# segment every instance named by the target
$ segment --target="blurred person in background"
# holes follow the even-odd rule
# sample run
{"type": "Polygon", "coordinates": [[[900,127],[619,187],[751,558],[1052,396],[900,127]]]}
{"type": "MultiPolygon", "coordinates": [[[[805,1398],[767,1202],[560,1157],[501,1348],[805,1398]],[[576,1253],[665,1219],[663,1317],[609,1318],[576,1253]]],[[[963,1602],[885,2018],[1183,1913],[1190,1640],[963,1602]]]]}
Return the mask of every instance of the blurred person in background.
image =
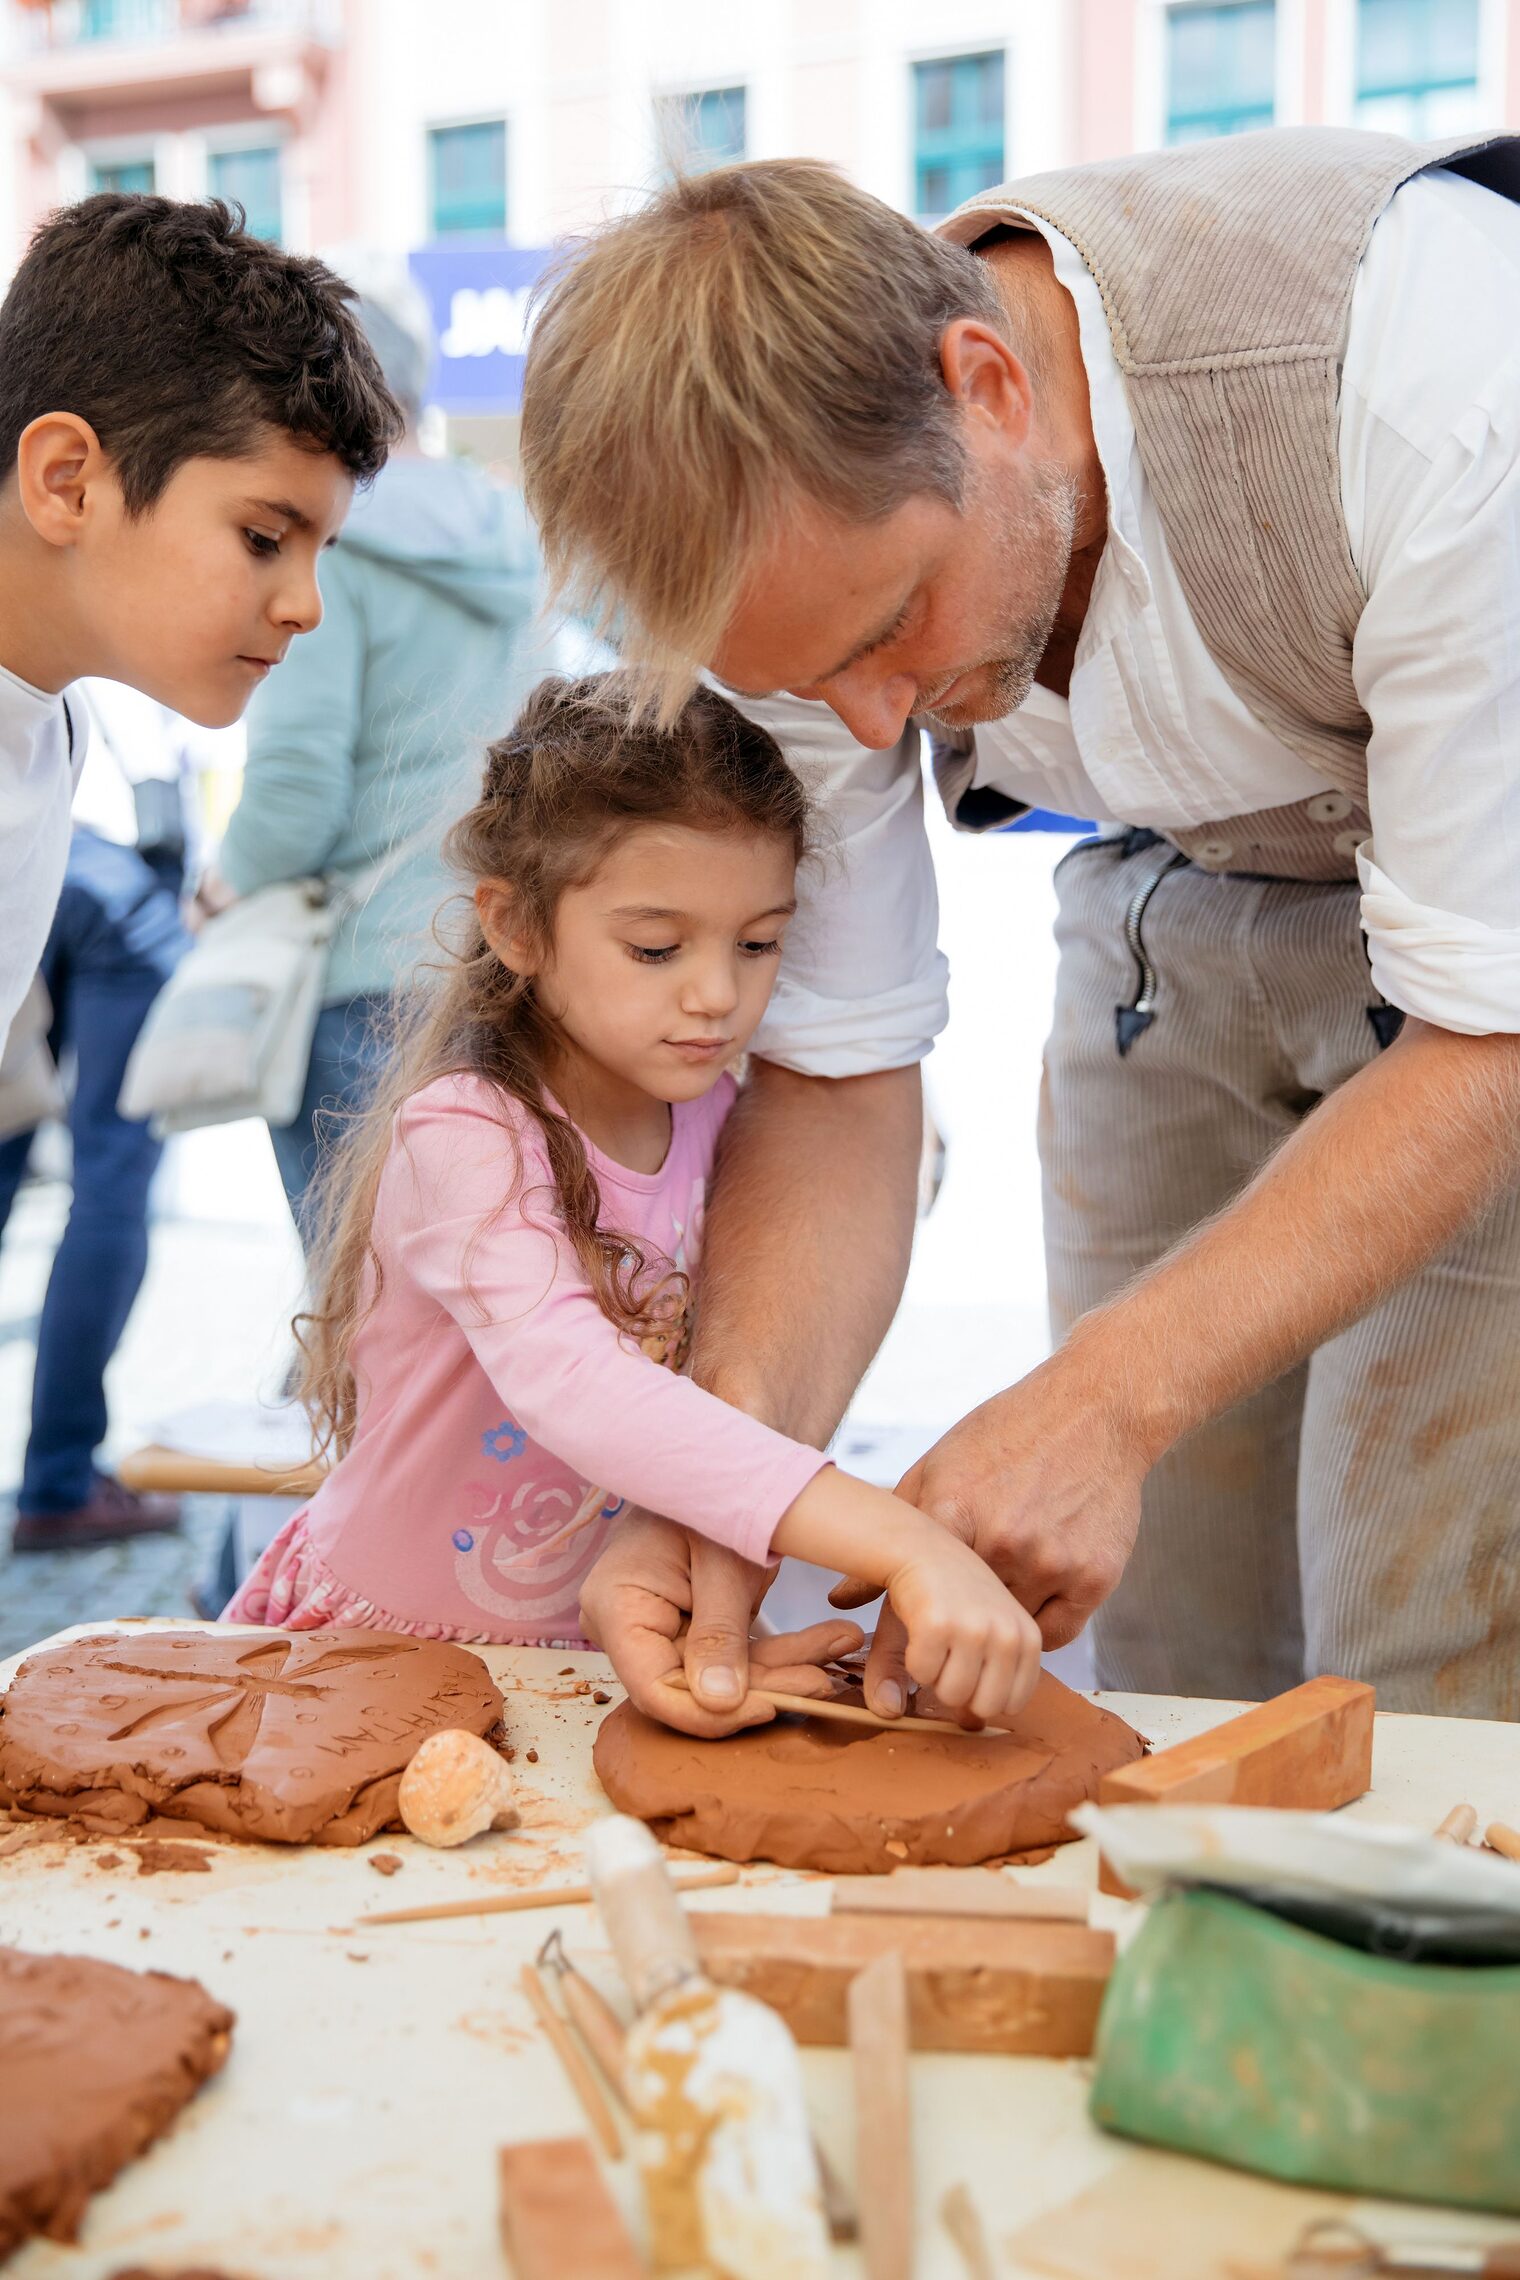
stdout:
{"type": "MultiPolygon", "coordinates": [[[[148,1259],[148,1196],[163,1147],[146,1124],[122,1119],[116,1105],[127,1059],[148,1012],[187,944],[178,906],[186,847],[183,784],[198,733],[169,709],[118,682],[83,682],[92,730],[76,803],[62,895],[44,951],[41,974],[53,1005],[52,1049],[72,1078],[67,1114],[73,1156],[71,1208],[51,1269],[38,1329],[31,1420],[13,1540],[16,1552],[78,1549],[174,1528],[181,1517],[178,1498],[131,1493],[94,1462],[108,1425],[104,1378],[144,1278],[148,1259]]],[[[4,1228],[32,1155],[35,1129],[0,1140],[0,1231],[4,1228]]]]}
{"type": "Polygon", "coordinates": [[[322,566],[323,621],[257,694],[249,711],[246,781],[214,866],[202,875],[196,902],[208,914],[265,885],[322,874],[359,890],[337,925],[301,1110],[292,1124],[270,1129],[280,1174],[303,1239],[303,1203],[324,1142],[363,1104],[384,1059],[390,1001],[430,942],[429,925],[447,886],[439,849],[444,828],[469,801],[484,736],[515,708],[534,674],[531,632],[539,595],[536,550],[522,502],[464,463],[424,455],[416,433],[434,347],[427,304],[403,269],[364,274],[363,262],[339,261],[360,289],[359,317],[407,419],[407,433],[371,489],[357,498],[339,541],[322,566]],[[390,865],[366,895],[362,874],[384,862],[390,865]]]}

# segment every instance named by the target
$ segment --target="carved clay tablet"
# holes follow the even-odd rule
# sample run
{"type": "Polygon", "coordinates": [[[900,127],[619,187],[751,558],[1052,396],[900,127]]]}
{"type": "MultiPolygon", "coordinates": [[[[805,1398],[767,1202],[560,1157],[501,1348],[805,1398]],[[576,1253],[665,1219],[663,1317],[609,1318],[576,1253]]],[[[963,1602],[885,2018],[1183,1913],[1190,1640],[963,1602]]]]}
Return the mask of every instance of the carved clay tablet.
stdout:
{"type": "Polygon", "coordinates": [[[1125,1722],[1045,1674],[1014,1730],[952,1736],[909,1729],[877,1731],[790,1716],[717,1742],[688,1738],[622,1704],[602,1723],[594,1748],[594,1768],[614,1805],[649,1822],[662,1841],[738,1861],[758,1860],[835,1873],[888,1872],[904,1863],[968,1865],[1073,1839],[1066,1817],[1073,1806],[1095,1796],[1103,1775],[1143,1755],[1144,1742],[1125,1722]]]}
{"type": "Polygon", "coordinates": [[[501,1734],[502,1699],[480,1658],[462,1647],[358,1628],[337,1628],[307,1633],[149,1632],[85,1639],[25,1660],[0,1704],[0,1801],[22,1812],[72,1817],[92,1826],[124,1830],[156,1812],[231,1834],[280,1842],[354,1845],[395,1824],[399,1777],[422,1739],[438,1729],[460,1727],[495,1741],[501,1734]]]}
{"type": "Polygon", "coordinates": [[[57,2241],[73,2241],[88,2200],[167,2129],[194,2092],[225,2060],[234,2016],[194,1981],[129,1970],[78,1956],[43,1956],[0,1948],[0,2264],[27,2237],[40,2234],[57,2241]]]}

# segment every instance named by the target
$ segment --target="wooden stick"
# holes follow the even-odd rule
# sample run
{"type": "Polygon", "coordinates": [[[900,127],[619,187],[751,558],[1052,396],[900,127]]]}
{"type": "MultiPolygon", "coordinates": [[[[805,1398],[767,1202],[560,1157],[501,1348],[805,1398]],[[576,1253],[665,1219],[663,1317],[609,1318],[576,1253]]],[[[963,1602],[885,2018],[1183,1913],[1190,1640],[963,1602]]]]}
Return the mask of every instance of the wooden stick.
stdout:
{"type": "Polygon", "coordinates": [[[1485,1843],[1492,1850],[1520,1864],[1520,1832],[1502,1823],[1490,1823],[1485,1833],[1485,1843]]]}
{"type": "Polygon", "coordinates": [[[883,1955],[854,1977],[848,1990],[848,2024],[853,2063],[857,2136],[857,2184],[864,2267],[868,2280],[911,2280],[914,2260],[911,2126],[909,2105],[907,1985],[902,1959],[896,1952],[883,1955]]]}
{"type": "Polygon", "coordinates": [[[1478,1816],[1475,1806],[1467,1803],[1459,1803],[1451,1809],[1435,1830],[1435,1836],[1461,1846],[1467,1846],[1475,1831],[1478,1816]]]}
{"type": "Polygon", "coordinates": [[[831,1886],[831,1913],[842,1914],[953,1916],[1086,1923],[1090,1911],[1087,1892],[1059,1884],[1021,1885],[997,1873],[977,1868],[907,1867],[886,1876],[840,1879],[831,1886]]]}
{"type": "Polygon", "coordinates": [[[610,2160],[622,2158],[621,2138],[613,2114],[586,2057],[552,2003],[535,1966],[525,1963],[520,1970],[520,1983],[557,2054],[588,2121],[610,2160]]]}
{"type": "MultiPolygon", "coordinates": [[[[553,1887],[532,1888],[523,1891],[368,1914],[355,1919],[353,1926],[333,1927],[346,1931],[358,1928],[533,1910],[546,1907],[587,1903],[594,1898],[588,1882],[553,1887]]],[[[678,1892],[730,1885],[739,1881],[740,1869],[735,1863],[715,1863],[672,1878],[678,1892]]]]}
{"type": "Polygon", "coordinates": [[[981,2217],[964,2182],[956,2182],[942,2197],[939,2211],[942,2224],[964,2259],[971,2280],[996,2280],[996,2269],[981,2217]]]}
{"type": "MultiPolygon", "coordinates": [[[[951,1721],[907,1715],[897,1718],[885,1718],[863,1706],[799,1695],[751,1685],[749,1694],[783,1712],[858,1725],[879,1731],[918,1732],[931,1731],[964,1737],[976,1732],[951,1721]]],[[[690,1692],[683,1675],[672,1675],[661,1682],[676,1691],[690,1692]]]]}

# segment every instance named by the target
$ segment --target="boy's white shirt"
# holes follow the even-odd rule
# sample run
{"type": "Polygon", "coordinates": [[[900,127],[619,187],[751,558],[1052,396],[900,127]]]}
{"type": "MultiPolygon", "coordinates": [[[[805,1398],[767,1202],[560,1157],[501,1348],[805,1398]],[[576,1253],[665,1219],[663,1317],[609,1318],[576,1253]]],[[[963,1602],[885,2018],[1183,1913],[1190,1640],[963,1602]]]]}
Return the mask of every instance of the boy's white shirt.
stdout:
{"type": "Polygon", "coordinates": [[[0,665],[0,1047],[37,971],[60,896],[69,846],[71,799],[87,747],[87,711],[78,699],[41,692],[0,665]]]}

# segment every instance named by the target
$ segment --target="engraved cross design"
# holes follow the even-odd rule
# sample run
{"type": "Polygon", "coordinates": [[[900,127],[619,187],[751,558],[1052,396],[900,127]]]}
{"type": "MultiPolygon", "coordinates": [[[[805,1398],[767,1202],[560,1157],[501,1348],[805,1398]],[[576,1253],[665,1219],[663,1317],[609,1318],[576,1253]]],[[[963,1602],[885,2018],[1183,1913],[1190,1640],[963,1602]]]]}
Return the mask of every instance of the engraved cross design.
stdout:
{"type": "Polygon", "coordinates": [[[230,1671],[178,1670],[119,1661],[105,1663],[106,1670],[172,1684],[186,1681],[204,1686],[205,1693],[155,1704],[107,1736],[115,1744],[161,1724],[179,1721],[195,1710],[226,1705],[208,1724],[207,1735],[219,1761],[228,1768],[241,1767],[254,1745],[269,1701],[278,1696],[315,1701],[325,1700],[332,1690],[313,1681],[321,1674],[355,1664],[389,1659],[396,1652],[392,1646],[335,1649],[311,1662],[303,1680],[285,1680],[281,1675],[293,1650],[292,1641],[284,1640],[253,1646],[230,1671]]]}

